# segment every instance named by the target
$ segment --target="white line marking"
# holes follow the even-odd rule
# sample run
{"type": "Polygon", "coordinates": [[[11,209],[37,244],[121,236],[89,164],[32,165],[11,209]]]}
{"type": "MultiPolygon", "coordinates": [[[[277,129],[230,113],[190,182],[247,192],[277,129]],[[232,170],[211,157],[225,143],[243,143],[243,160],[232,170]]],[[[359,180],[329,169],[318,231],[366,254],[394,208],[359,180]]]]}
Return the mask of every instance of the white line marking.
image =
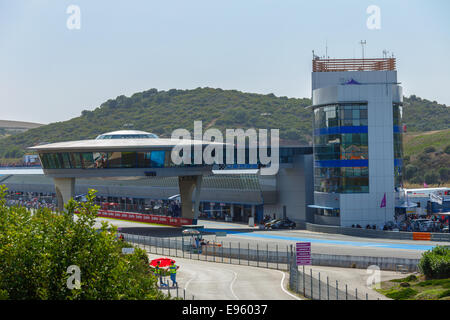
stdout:
{"type": "Polygon", "coordinates": [[[228,270],[232,272],[233,272],[234,276],[234,278],[230,284],[230,290],[233,295],[234,296],[236,300],[240,300],[239,299],[235,293],[234,292],[232,288],[233,285],[237,278],[237,273],[231,270],[228,270]]]}
{"type": "Polygon", "coordinates": [[[285,273],[279,270],[276,271],[283,273],[282,274],[283,276],[281,282],[281,288],[283,291],[284,292],[290,296],[298,300],[302,300],[302,299],[292,294],[285,289],[283,283],[284,285],[284,280],[286,275],[285,274],[285,273]]]}
{"type": "Polygon", "coordinates": [[[195,279],[193,278],[196,278],[197,274],[196,272],[193,277],[187,281],[185,285],[184,290],[187,290],[187,288],[191,281],[195,279]]]}

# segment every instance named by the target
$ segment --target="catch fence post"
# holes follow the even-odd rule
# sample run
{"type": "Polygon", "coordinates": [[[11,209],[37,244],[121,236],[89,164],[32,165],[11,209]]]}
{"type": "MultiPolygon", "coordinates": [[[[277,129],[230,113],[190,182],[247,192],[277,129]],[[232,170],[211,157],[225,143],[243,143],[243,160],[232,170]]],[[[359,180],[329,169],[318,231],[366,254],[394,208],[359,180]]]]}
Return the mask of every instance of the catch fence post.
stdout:
{"type": "Polygon", "coordinates": [[[318,300],[321,300],[321,280],[320,273],[319,271],[318,278],[318,282],[319,280],[318,285],[319,289],[318,290],[319,292],[319,296],[318,300]]]}
{"type": "Polygon", "coordinates": [[[338,298],[338,280],[336,280],[336,300],[340,300],[338,298]]]}
{"type": "Polygon", "coordinates": [[[303,270],[302,274],[303,280],[303,296],[307,297],[306,296],[306,294],[305,281],[306,283],[305,278],[305,267],[303,264],[303,270]]]}
{"type": "Polygon", "coordinates": [[[267,262],[266,260],[267,264],[266,263],[267,267],[268,269],[269,267],[269,257],[268,242],[266,245],[266,252],[267,256],[266,254],[267,262]]]}
{"type": "Polygon", "coordinates": [[[238,263],[240,266],[240,251],[241,253],[240,248],[240,242],[238,242],[238,263]]]}
{"type": "Polygon", "coordinates": [[[355,290],[355,300],[358,300],[358,292],[356,287],[355,290]]]}
{"type": "Polygon", "coordinates": [[[229,263],[232,264],[232,245],[230,241],[229,245],[230,243],[229,250],[229,263]]]}
{"type": "Polygon", "coordinates": [[[257,267],[259,267],[259,251],[258,242],[257,245],[257,267]]]}
{"type": "Polygon", "coordinates": [[[311,298],[313,301],[313,280],[312,271],[312,267],[310,270],[310,292],[311,298]]]}
{"type": "Polygon", "coordinates": [[[222,264],[224,261],[224,251],[223,240],[221,243],[221,247],[222,259],[222,264]]]}
{"type": "Polygon", "coordinates": [[[276,269],[278,270],[279,269],[278,262],[278,256],[279,258],[278,249],[278,244],[276,244],[276,269]]]}
{"type": "Polygon", "coordinates": [[[250,246],[248,242],[247,258],[248,262],[248,267],[250,264],[249,262],[250,258],[250,246]]]}
{"type": "Polygon", "coordinates": [[[329,278],[327,275],[327,300],[330,300],[329,293],[329,278]]]}
{"type": "Polygon", "coordinates": [[[346,294],[345,298],[346,296],[345,300],[348,300],[348,287],[346,283],[345,288],[345,296],[346,294]]]}

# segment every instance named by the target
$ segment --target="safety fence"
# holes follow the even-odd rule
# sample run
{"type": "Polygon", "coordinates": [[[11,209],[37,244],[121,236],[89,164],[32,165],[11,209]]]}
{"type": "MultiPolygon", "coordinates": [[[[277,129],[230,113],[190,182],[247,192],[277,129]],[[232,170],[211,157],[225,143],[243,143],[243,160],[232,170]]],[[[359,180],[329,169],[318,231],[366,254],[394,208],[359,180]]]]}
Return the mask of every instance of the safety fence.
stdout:
{"type": "MultiPolygon", "coordinates": [[[[375,300],[380,298],[372,292],[359,292],[357,288],[352,288],[342,281],[332,279],[318,272],[314,272],[313,268],[309,268],[309,273],[303,269],[299,269],[295,262],[295,257],[291,245],[242,243],[243,242],[211,242],[207,245],[200,245],[196,247],[188,240],[182,237],[155,237],[125,233],[121,233],[124,237],[124,241],[136,245],[150,253],[163,256],[174,257],[210,262],[274,269],[289,272],[289,286],[290,290],[310,299],[319,300],[375,300]]],[[[195,294],[184,289],[167,286],[160,286],[161,290],[172,297],[195,300],[195,294]]]]}
{"type": "Polygon", "coordinates": [[[307,269],[304,265],[300,267],[294,263],[290,265],[289,276],[289,286],[291,290],[304,296],[312,300],[379,300],[379,297],[372,293],[358,291],[358,288],[353,288],[349,286],[345,282],[334,279],[330,279],[330,277],[315,271],[311,267],[307,269]]]}

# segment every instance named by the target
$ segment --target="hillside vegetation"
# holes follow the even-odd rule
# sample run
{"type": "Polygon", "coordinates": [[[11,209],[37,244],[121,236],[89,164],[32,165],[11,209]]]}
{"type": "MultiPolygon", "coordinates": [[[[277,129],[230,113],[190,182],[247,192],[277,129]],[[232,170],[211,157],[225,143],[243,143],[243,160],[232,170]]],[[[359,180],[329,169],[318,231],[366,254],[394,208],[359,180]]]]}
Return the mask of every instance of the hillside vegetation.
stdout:
{"type": "MultiPolygon", "coordinates": [[[[295,140],[303,144],[310,144],[312,131],[312,111],[305,108],[312,104],[310,99],[278,97],[272,94],[264,95],[237,91],[208,88],[198,88],[193,90],[176,90],[160,91],[153,89],[133,94],[131,97],[119,96],[115,99],[110,99],[94,110],[84,110],[80,116],[64,122],[58,122],[32,129],[16,135],[0,139],[0,159],[20,158],[27,147],[42,143],[83,139],[92,139],[101,133],[123,129],[127,127],[156,133],[161,137],[169,137],[174,129],[185,128],[192,132],[194,121],[203,120],[203,130],[212,127],[222,130],[240,128],[273,128],[280,129],[280,138],[290,140],[295,140]]],[[[429,183],[439,183],[439,170],[448,168],[448,154],[443,152],[450,143],[449,135],[450,123],[450,108],[432,101],[413,96],[404,99],[404,119],[408,132],[405,142],[406,163],[412,166],[405,176],[415,183],[424,183],[425,174],[429,173],[429,183]],[[434,147],[435,151],[424,152],[426,147],[434,147]],[[442,130],[423,133],[421,131],[442,130]]]]}
{"type": "Polygon", "coordinates": [[[417,134],[411,133],[404,136],[404,150],[405,170],[404,175],[405,179],[413,184],[422,185],[424,181],[428,184],[437,185],[450,182],[450,129],[447,130],[433,131],[417,134]]]}
{"type": "Polygon", "coordinates": [[[120,96],[115,99],[107,101],[93,111],[84,110],[80,116],[67,121],[54,123],[11,137],[0,140],[0,157],[7,158],[14,158],[27,147],[40,143],[92,138],[101,133],[123,129],[125,124],[133,124],[134,129],[149,131],[157,134],[162,137],[169,137],[174,129],[185,128],[192,132],[194,120],[203,120],[204,130],[209,126],[223,130],[227,128],[278,128],[282,138],[308,143],[311,139],[311,111],[304,108],[310,104],[310,99],[299,99],[283,97],[277,97],[272,94],[267,95],[244,93],[237,91],[206,88],[200,88],[193,90],[180,90],[158,91],[154,89],[134,94],[130,97],[120,96]]]}

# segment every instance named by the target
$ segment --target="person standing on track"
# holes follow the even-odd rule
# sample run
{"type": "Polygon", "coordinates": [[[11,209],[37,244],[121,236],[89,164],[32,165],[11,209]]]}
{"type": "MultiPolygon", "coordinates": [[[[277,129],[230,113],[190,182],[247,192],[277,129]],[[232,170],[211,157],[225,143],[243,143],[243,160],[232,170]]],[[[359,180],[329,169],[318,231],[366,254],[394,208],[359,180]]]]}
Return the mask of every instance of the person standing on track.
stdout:
{"type": "Polygon", "coordinates": [[[158,261],[156,266],[155,268],[155,272],[158,277],[159,277],[160,283],[160,287],[165,286],[167,285],[163,282],[162,273],[162,271],[160,267],[160,261],[158,261]]]}
{"type": "Polygon", "coordinates": [[[178,287],[178,285],[176,281],[176,275],[177,269],[180,267],[175,265],[174,261],[172,261],[170,266],[169,269],[170,274],[170,278],[172,282],[172,286],[177,287],[178,287]]]}

